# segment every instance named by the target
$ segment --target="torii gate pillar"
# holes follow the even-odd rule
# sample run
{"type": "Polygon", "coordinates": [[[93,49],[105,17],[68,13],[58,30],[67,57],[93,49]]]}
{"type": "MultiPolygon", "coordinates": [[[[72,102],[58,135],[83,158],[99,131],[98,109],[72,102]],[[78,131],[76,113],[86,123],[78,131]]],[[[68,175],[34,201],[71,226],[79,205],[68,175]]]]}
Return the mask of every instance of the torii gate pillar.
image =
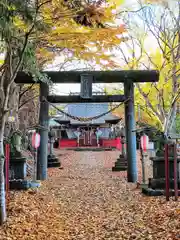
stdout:
{"type": "Polygon", "coordinates": [[[128,167],[127,172],[128,182],[136,182],[137,180],[137,162],[136,143],[136,132],[134,131],[136,127],[135,119],[134,104],[134,86],[133,81],[132,81],[128,79],[124,82],[124,92],[126,99],[130,99],[125,103],[125,124],[126,130],[127,150],[127,159],[128,167]]]}
{"type": "Polygon", "coordinates": [[[40,128],[40,138],[41,136],[40,142],[40,146],[38,150],[37,172],[37,179],[40,180],[46,180],[47,178],[47,165],[48,147],[48,133],[49,121],[48,117],[49,113],[49,106],[48,102],[44,101],[44,98],[48,98],[47,97],[49,93],[49,88],[47,84],[43,82],[41,82],[40,85],[40,108],[39,119],[39,123],[42,128],[40,128]]]}

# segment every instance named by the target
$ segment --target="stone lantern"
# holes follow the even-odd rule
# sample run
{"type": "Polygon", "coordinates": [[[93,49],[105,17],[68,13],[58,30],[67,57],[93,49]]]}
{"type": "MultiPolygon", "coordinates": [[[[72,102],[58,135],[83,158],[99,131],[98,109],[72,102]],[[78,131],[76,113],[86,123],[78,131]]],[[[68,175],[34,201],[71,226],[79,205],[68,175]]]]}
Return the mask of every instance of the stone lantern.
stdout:
{"type": "Polygon", "coordinates": [[[25,179],[27,174],[26,167],[26,159],[22,154],[22,137],[20,132],[16,131],[14,131],[10,139],[10,170],[11,174],[10,179],[12,180],[17,179],[15,180],[20,179],[24,180],[25,179]]]}
{"type": "Polygon", "coordinates": [[[50,130],[48,134],[50,146],[49,147],[48,162],[48,167],[60,167],[61,165],[60,161],[59,160],[54,154],[54,149],[55,133],[54,131],[51,127],[50,130]]]}
{"type": "MultiPolygon", "coordinates": [[[[169,179],[170,189],[174,189],[174,157],[173,140],[171,139],[166,138],[162,133],[159,137],[159,147],[156,153],[156,156],[150,158],[152,162],[153,166],[153,174],[152,178],[149,178],[148,188],[142,188],[142,192],[147,195],[156,196],[160,195],[164,195],[164,190],[166,186],[166,182],[165,177],[166,177],[165,172],[165,144],[169,145],[169,172],[169,179]]],[[[177,162],[177,172],[178,180],[177,178],[178,184],[178,188],[180,188],[180,158],[178,155],[177,162]]]]}
{"type": "Polygon", "coordinates": [[[22,151],[23,150],[25,146],[24,143],[22,145],[22,137],[23,137],[22,133],[18,131],[14,131],[11,136],[10,139],[10,172],[9,181],[10,189],[22,190],[26,190],[30,188],[40,187],[40,182],[38,181],[32,181],[28,179],[27,178],[27,166],[26,157],[23,156],[22,151]]]}
{"type": "Polygon", "coordinates": [[[121,145],[122,147],[121,152],[118,159],[116,160],[115,165],[112,169],[112,171],[123,171],[127,170],[127,160],[125,150],[125,128],[121,128],[120,132],[119,130],[119,134],[121,141],[121,145]]]}

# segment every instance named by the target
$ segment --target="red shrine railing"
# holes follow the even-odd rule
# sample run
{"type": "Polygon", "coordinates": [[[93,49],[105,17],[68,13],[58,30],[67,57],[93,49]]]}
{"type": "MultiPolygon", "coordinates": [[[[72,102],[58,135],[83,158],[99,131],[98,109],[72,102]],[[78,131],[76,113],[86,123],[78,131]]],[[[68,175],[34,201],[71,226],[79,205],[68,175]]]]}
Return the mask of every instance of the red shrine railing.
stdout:
{"type": "Polygon", "coordinates": [[[73,147],[77,147],[77,141],[73,139],[63,139],[59,140],[59,148],[64,148],[73,147]]]}
{"type": "MultiPolygon", "coordinates": [[[[120,151],[122,147],[120,138],[115,138],[117,139],[100,139],[99,144],[100,142],[100,147],[113,147],[119,149],[120,151]]],[[[75,139],[62,139],[60,140],[59,141],[59,148],[71,148],[75,147],[74,148],[78,147],[77,140],[75,139]]],[[[89,147],[94,147],[98,146],[94,144],[89,147]]],[[[84,146],[80,144],[79,148],[84,146]]]]}

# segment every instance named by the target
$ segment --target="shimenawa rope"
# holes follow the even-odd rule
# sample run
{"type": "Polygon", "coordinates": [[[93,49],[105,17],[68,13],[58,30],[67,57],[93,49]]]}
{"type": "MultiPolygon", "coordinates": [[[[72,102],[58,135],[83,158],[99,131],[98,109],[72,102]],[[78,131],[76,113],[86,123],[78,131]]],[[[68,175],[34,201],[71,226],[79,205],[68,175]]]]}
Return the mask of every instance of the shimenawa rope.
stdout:
{"type": "Polygon", "coordinates": [[[116,106],[104,113],[91,117],[85,118],[87,117],[82,117],[74,116],[66,112],[65,112],[57,107],[53,104],[48,101],[47,99],[43,99],[43,101],[45,101],[54,108],[61,113],[74,120],[77,120],[81,122],[86,122],[91,121],[97,119],[98,119],[103,116],[104,116],[113,111],[119,107],[123,104],[124,104],[130,100],[130,98],[129,98],[125,100],[116,106]]]}

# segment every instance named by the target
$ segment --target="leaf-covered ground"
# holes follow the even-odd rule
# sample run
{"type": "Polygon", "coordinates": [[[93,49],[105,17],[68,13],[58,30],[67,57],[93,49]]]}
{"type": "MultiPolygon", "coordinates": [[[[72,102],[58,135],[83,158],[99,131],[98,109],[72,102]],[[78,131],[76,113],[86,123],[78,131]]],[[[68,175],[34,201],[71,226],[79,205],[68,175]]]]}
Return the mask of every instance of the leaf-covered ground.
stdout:
{"type": "Polygon", "coordinates": [[[8,221],[0,230],[0,240],[41,240],[48,240],[101,240],[142,239],[163,240],[180,239],[180,202],[171,201],[167,203],[164,197],[158,198],[151,198],[141,195],[140,190],[135,187],[137,185],[126,183],[126,173],[112,173],[111,168],[117,156],[118,152],[69,152],[61,157],[64,169],[49,169],[49,180],[43,183],[41,188],[37,190],[31,190],[24,192],[11,192],[10,199],[8,206],[8,221]]]}

